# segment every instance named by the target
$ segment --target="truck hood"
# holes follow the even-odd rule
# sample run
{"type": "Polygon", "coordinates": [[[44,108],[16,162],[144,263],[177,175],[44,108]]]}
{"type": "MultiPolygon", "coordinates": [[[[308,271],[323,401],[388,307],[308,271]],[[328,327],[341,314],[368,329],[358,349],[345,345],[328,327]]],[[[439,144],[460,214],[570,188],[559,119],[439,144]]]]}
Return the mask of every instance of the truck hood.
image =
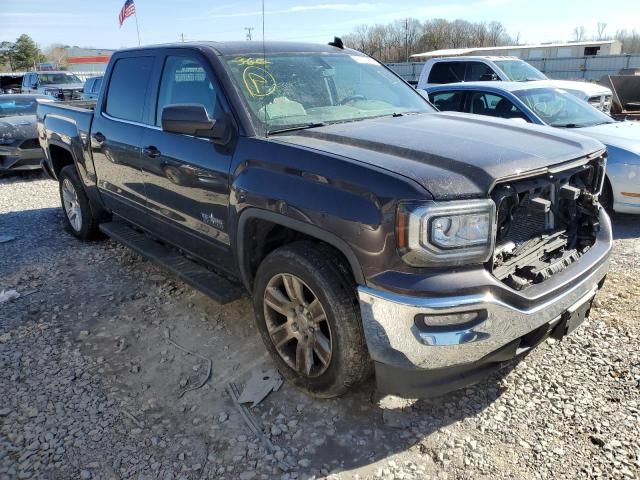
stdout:
{"type": "Polygon", "coordinates": [[[473,198],[486,197],[496,181],[577,159],[605,148],[596,140],[566,132],[559,132],[544,126],[535,126],[481,116],[446,112],[383,118],[338,124],[298,131],[292,134],[278,135],[270,139],[346,157],[392,171],[414,180],[427,189],[435,199],[473,198]]]}
{"type": "Polygon", "coordinates": [[[36,115],[25,115],[23,116],[0,117],[0,138],[7,138],[22,139],[37,138],[36,115]]]}
{"type": "Polygon", "coordinates": [[[64,84],[50,84],[42,85],[41,84],[40,89],[44,90],[47,89],[51,89],[74,90],[82,90],[84,85],[85,84],[79,83],[66,83],[64,84]]]}
{"type": "Polygon", "coordinates": [[[558,88],[570,91],[579,91],[585,94],[585,99],[593,96],[604,95],[612,95],[612,91],[608,88],[594,83],[576,81],[556,80],[545,80],[544,83],[553,88],[558,88]]]}
{"type": "Polygon", "coordinates": [[[622,121],[609,123],[588,127],[579,128],[575,132],[597,139],[608,147],[613,147],[633,153],[640,156],[640,122],[632,121],[622,121]]]}

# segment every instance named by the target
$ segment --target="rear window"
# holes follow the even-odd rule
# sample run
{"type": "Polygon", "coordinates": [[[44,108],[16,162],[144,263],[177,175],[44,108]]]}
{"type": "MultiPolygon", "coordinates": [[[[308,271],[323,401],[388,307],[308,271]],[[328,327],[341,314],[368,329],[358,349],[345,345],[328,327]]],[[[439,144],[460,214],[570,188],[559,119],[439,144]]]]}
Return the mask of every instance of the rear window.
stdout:
{"type": "Polygon", "coordinates": [[[152,71],[153,57],[133,57],[119,59],[114,65],[108,89],[107,98],[106,113],[115,118],[131,121],[143,122],[143,112],[147,89],[152,71]]]}
{"type": "Polygon", "coordinates": [[[465,81],[464,80],[465,70],[465,62],[440,62],[434,64],[429,75],[428,83],[435,84],[445,84],[465,81]]]}

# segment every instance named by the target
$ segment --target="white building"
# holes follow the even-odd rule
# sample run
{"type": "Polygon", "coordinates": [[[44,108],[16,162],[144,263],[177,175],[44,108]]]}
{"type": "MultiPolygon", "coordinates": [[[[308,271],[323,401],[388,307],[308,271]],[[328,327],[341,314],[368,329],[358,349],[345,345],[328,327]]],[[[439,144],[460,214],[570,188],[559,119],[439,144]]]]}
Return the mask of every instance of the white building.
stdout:
{"type": "Polygon", "coordinates": [[[436,57],[462,56],[469,55],[496,56],[514,56],[526,60],[575,57],[605,55],[620,55],[622,51],[622,43],[616,40],[557,43],[526,45],[472,48],[448,49],[430,51],[412,55],[415,59],[426,59],[436,57]]]}

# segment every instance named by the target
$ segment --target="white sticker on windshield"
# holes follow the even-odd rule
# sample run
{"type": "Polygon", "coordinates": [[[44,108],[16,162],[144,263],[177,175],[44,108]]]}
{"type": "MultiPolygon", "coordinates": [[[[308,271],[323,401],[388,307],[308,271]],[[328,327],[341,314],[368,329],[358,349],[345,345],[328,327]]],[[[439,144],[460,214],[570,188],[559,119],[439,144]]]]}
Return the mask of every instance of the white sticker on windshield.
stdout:
{"type": "Polygon", "coordinates": [[[370,64],[377,65],[377,62],[373,59],[369,57],[365,56],[351,56],[352,59],[358,63],[365,64],[370,64]]]}

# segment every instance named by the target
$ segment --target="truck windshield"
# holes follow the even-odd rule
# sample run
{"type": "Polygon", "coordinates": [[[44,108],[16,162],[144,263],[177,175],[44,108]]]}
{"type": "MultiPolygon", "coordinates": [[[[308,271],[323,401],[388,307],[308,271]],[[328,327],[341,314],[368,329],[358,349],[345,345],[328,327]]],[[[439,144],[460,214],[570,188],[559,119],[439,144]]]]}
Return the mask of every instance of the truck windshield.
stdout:
{"type": "Polygon", "coordinates": [[[505,74],[510,81],[525,81],[546,80],[547,78],[543,73],[522,60],[500,60],[494,62],[505,74]]]}
{"type": "Polygon", "coordinates": [[[564,90],[545,88],[539,88],[512,92],[521,100],[548,125],[556,127],[578,128],[614,122],[610,117],[564,90]]]}
{"type": "Polygon", "coordinates": [[[411,87],[371,58],[359,55],[338,54],[302,53],[269,55],[265,57],[261,54],[227,57],[225,61],[238,89],[248,105],[254,119],[268,132],[290,129],[305,128],[326,124],[352,121],[382,116],[430,112],[435,110],[411,87]]]}
{"type": "Polygon", "coordinates": [[[78,77],[73,74],[69,73],[38,73],[38,80],[41,85],[66,84],[78,83],[82,83],[78,77]]]}

